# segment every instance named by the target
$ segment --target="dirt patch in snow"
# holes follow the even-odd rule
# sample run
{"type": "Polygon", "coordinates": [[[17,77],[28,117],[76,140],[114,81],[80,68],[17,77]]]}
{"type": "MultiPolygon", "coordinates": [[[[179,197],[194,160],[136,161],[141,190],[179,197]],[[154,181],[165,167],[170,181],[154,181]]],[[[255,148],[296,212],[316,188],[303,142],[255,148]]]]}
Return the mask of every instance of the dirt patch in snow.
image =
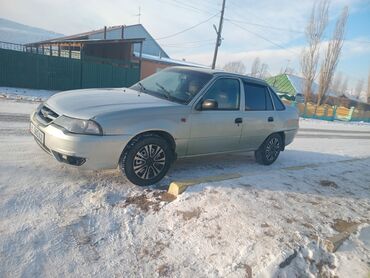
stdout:
{"type": "Polygon", "coordinates": [[[321,186],[327,187],[338,188],[338,186],[335,182],[328,180],[321,180],[320,183],[321,186]]]}
{"type": "Polygon", "coordinates": [[[252,278],[252,270],[251,266],[248,266],[250,265],[243,263],[241,263],[235,268],[239,269],[237,268],[241,268],[245,270],[245,276],[243,277],[248,278],[252,278]]]}
{"type": "Polygon", "coordinates": [[[348,221],[345,220],[339,219],[334,219],[335,222],[333,223],[332,228],[338,232],[342,232],[346,231],[351,227],[360,223],[356,222],[348,221]]]}
{"type": "Polygon", "coordinates": [[[164,191],[157,191],[147,190],[143,193],[138,195],[131,196],[126,199],[122,205],[124,208],[130,205],[133,205],[137,207],[144,212],[149,212],[147,211],[152,210],[156,212],[160,210],[164,203],[162,202],[167,203],[171,202],[176,199],[176,197],[164,191]]]}
{"type": "Polygon", "coordinates": [[[197,220],[202,212],[201,207],[200,209],[199,207],[189,211],[177,211],[176,213],[177,215],[181,215],[185,221],[188,221],[194,218],[197,220]]]}
{"type": "Polygon", "coordinates": [[[149,248],[145,248],[142,252],[143,257],[149,257],[152,259],[156,259],[161,256],[162,252],[167,248],[169,247],[170,243],[164,243],[161,241],[156,241],[152,247],[153,248],[147,249],[149,248]]]}
{"type": "Polygon", "coordinates": [[[172,268],[168,265],[166,264],[162,264],[164,265],[159,266],[157,270],[158,273],[160,277],[170,277],[171,269],[172,268]]]}

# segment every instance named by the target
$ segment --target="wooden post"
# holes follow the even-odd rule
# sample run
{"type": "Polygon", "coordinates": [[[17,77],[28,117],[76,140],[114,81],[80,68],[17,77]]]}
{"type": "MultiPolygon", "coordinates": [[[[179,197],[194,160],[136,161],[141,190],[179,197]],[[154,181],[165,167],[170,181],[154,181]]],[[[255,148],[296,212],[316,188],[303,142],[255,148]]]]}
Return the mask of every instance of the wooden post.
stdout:
{"type": "Polygon", "coordinates": [[[352,120],[352,117],[355,107],[352,106],[349,111],[348,115],[347,116],[347,120],[350,121],[352,120]]]}
{"type": "Polygon", "coordinates": [[[332,121],[334,121],[336,116],[337,105],[336,107],[336,104],[333,108],[333,112],[332,121]]]}
{"type": "Polygon", "coordinates": [[[140,50],[139,63],[140,79],[142,78],[141,74],[142,70],[142,54],[143,42],[140,42],[140,50]]]}
{"type": "Polygon", "coordinates": [[[307,107],[307,103],[309,102],[305,102],[304,107],[303,116],[302,114],[303,118],[306,118],[307,107]]]}

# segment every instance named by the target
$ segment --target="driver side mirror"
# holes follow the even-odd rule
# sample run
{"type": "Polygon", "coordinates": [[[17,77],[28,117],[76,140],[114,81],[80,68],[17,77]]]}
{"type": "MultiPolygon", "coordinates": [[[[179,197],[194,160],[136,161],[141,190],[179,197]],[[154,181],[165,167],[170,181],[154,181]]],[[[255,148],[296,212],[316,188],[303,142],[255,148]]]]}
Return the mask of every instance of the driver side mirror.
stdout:
{"type": "Polygon", "coordinates": [[[203,101],[202,100],[201,110],[214,110],[218,108],[218,104],[216,100],[212,99],[207,99],[203,101]]]}

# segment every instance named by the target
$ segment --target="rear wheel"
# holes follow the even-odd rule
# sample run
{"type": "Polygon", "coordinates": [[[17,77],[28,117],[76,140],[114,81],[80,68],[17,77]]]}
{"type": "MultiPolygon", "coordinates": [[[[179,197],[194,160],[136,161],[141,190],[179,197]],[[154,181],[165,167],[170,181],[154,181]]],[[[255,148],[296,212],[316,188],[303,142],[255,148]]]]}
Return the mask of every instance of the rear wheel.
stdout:
{"type": "Polygon", "coordinates": [[[272,134],[267,138],[257,151],[255,151],[255,158],[256,160],[259,164],[268,165],[272,164],[278,157],[282,148],[282,144],[283,144],[281,136],[278,134],[272,134]]]}
{"type": "Polygon", "coordinates": [[[120,164],[121,171],[125,173],[126,177],[133,183],[140,186],[146,186],[157,183],[159,181],[164,177],[168,170],[173,159],[173,152],[166,140],[159,136],[154,135],[150,135],[137,138],[129,145],[127,150],[121,155],[120,164]]]}

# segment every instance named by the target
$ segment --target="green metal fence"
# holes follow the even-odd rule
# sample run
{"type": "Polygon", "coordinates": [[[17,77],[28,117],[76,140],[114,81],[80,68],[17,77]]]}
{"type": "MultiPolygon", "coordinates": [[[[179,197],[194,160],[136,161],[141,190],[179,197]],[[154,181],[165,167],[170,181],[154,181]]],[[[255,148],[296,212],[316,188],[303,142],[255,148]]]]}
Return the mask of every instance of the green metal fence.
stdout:
{"type": "Polygon", "coordinates": [[[86,57],[81,59],[74,59],[17,51],[14,50],[0,49],[0,86],[17,87],[38,89],[61,90],[84,88],[115,87],[124,87],[130,86],[140,80],[140,67],[138,63],[125,63],[119,60],[109,60],[86,57]]]}

